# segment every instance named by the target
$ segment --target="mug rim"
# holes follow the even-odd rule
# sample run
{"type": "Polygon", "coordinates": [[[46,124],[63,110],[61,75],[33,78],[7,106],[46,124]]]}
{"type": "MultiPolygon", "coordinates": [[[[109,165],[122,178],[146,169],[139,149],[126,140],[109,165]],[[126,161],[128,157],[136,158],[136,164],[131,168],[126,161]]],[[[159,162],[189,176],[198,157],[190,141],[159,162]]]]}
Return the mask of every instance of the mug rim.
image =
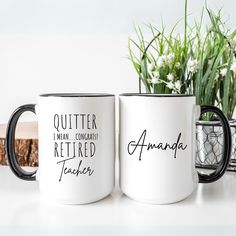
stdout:
{"type": "Polygon", "coordinates": [[[80,97],[111,97],[115,96],[114,94],[104,93],[47,93],[43,94],[40,94],[39,97],[61,97],[65,98],[80,97]]]}
{"type": "Polygon", "coordinates": [[[195,97],[195,95],[191,94],[160,94],[144,93],[121,93],[123,94],[119,94],[119,96],[130,96],[145,97],[171,97],[169,98],[174,97],[195,97]]]}

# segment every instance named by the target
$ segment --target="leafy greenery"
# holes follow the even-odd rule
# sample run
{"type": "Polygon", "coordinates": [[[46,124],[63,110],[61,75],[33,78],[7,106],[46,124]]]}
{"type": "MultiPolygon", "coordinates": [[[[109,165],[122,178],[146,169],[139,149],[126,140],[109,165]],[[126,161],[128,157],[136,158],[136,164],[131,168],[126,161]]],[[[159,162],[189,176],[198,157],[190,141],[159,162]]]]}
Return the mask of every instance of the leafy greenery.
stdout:
{"type": "Polygon", "coordinates": [[[236,30],[227,29],[226,22],[222,21],[221,10],[214,12],[206,6],[203,8],[200,21],[196,21],[192,27],[187,24],[187,0],[185,0],[184,31],[184,36],[176,32],[176,27],[179,23],[175,24],[170,33],[166,34],[164,27],[160,30],[150,24],[147,26],[152,36],[151,40],[147,41],[144,36],[140,27],[135,28],[137,40],[129,39],[128,44],[130,59],[144,86],[147,93],[170,93],[193,94],[196,96],[197,104],[214,105],[220,107],[228,118],[231,119],[236,105],[236,63],[235,58],[236,34],[236,30]],[[210,19],[210,23],[203,28],[202,23],[205,15],[210,19]]]}

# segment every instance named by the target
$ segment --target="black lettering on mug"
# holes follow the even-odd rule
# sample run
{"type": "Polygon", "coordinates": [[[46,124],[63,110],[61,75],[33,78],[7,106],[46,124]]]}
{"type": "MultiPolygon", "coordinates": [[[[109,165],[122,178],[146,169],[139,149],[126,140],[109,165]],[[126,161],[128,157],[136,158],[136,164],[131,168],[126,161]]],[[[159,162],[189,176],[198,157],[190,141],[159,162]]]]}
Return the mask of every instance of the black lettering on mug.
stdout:
{"type": "Polygon", "coordinates": [[[66,130],[77,129],[83,130],[85,129],[89,130],[93,130],[97,129],[96,116],[95,114],[86,114],[80,113],[82,114],[55,114],[54,117],[54,127],[58,132],[62,132],[66,130]]]}
{"type": "Polygon", "coordinates": [[[86,161],[90,158],[96,158],[96,143],[98,140],[98,133],[93,132],[93,130],[97,130],[97,122],[95,114],[85,113],[75,114],[55,114],[53,118],[55,133],[53,133],[54,149],[54,155],[57,159],[56,165],[61,165],[59,180],[60,183],[64,175],[78,176],[82,175],[91,176],[95,170],[90,165],[86,165],[86,161]],[[73,131],[77,131],[76,133],[73,131]]]}
{"type": "Polygon", "coordinates": [[[67,166],[68,162],[69,162],[75,158],[69,158],[57,162],[57,164],[61,164],[61,169],[60,173],[59,182],[61,182],[63,176],[68,174],[76,176],[81,175],[86,175],[91,176],[94,172],[94,170],[89,166],[82,166],[83,162],[84,161],[80,160],[78,166],[76,168],[70,167],[67,166]]]}
{"type": "Polygon", "coordinates": [[[146,138],[147,132],[148,131],[144,130],[139,138],[137,142],[133,140],[128,143],[127,150],[129,154],[129,155],[133,155],[136,151],[137,149],[139,156],[139,161],[141,161],[143,152],[143,150],[149,151],[155,149],[163,150],[164,151],[169,150],[173,150],[174,152],[174,153],[173,157],[176,158],[177,156],[177,151],[180,150],[185,150],[187,147],[187,145],[184,145],[181,141],[181,137],[182,133],[180,132],[175,142],[171,144],[170,144],[167,142],[152,143],[148,142],[146,144],[146,138]],[[144,148],[145,146],[145,150],[144,148]]]}

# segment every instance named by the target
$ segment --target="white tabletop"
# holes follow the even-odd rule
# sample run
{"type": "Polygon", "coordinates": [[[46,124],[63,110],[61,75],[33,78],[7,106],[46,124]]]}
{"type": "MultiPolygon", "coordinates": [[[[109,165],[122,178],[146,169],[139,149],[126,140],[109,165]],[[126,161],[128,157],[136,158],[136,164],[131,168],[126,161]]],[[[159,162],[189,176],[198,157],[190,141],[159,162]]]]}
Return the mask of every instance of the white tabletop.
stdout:
{"type": "Polygon", "coordinates": [[[3,226],[25,226],[29,227],[52,226],[76,227],[81,226],[85,227],[91,225],[96,228],[101,226],[116,227],[128,226],[136,230],[141,227],[172,226],[236,226],[236,173],[228,173],[215,183],[209,184],[200,184],[194,193],[187,199],[178,203],[167,205],[149,205],[136,202],[128,198],[122,194],[118,186],[118,180],[113,193],[108,197],[96,203],[84,205],[60,205],[52,203],[43,202],[39,195],[38,182],[29,182],[21,180],[14,176],[8,167],[4,166],[0,166],[0,211],[5,214],[0,214],[0,228],[3,226]]]}

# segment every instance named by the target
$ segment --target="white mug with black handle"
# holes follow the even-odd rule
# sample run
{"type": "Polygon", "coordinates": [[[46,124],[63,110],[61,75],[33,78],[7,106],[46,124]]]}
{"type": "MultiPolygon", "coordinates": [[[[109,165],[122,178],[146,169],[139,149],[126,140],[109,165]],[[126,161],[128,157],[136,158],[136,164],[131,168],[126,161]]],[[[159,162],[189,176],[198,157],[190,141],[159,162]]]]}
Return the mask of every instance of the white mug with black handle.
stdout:
{"type": "Polygon", "coordinates": [[[101,199],[108,195],[112,192],[114,184],[115,129],[115,99],[114,95],[108,94],[81,94],[45,94],[38,96],[38,105],[32,104],[24,105],[18,108],[12,115],[8,124],[6,139],[6,149],[10,167],[14,174],[18,177],[24,180],[36,180],[36,174],[39,181],[40,191],[43,197],[48,200],[68,204],[81,204],[93,202],[101,199]],[[15,138],[15,131],[18,119],[26,111],[30,111],[37,114],[38,120],[39,160],[39,167],[37,171],[31,172],[27,172],[19,166],[14,148],[15,138]]]}
{"type": "Polygon", "coordinates": [[[131,198],[138,201],[155,204],[165,204],[179,201],[189,196],[194,190],[198,183],[210,183],[217,180],[222,177],[226,170],[230,159],[231,147],[231,134],[228,122],[222,111],[213,106],[197,106],[195,96],[191,95],[183,95],[171,94],[167,95],[149,94],[121,94],[119,98],[120,112],[120,129],[119,139],[120,167],[120,186],[122,191],[131,198]],[[202,113],[210,112],[215,113],[222,124],[224,141],[222,161],[214,172],[208,175],[198,173],[195,167],[195,145],[196,135],[195,130],[196,122],[202,113]]]}

